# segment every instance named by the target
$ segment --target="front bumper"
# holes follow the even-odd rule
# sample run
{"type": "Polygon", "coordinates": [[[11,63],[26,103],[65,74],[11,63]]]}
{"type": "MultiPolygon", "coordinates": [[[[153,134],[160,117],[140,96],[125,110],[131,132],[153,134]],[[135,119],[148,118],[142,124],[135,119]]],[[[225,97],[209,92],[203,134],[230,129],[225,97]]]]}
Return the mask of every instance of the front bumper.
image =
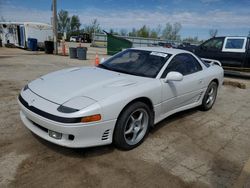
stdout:
{"type": "Polygon", "coordinates": [[[44,139],[50,142],[63,146],[73,148],[78,148],[89,147],[93,146],[104,145],[112,143],[112,139],[113,131],[115,126],[116,120],[113,120],[101,122],[85,124],[81,123],[73,124],[61,123],[47,119],[31,111],[24,106],[18,101],[19,105],[21,109],[20,114],[21,119],[25,126],[35,134],[44,139]],[[49,134],[49,130],[57,132],[62,134],[62,138],[58,139],[52,138],[49,134]]]}

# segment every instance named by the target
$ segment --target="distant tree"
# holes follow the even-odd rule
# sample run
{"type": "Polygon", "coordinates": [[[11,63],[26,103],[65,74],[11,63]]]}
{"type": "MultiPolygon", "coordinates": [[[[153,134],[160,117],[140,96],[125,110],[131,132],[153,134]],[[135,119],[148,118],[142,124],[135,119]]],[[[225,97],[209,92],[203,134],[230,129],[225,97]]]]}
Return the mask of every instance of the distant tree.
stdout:
{"type": "Polygon", "coordinates": [[[153,38],[158,38],[158,34],[156,30],[154,29],[152,29],[150,33],[150,36],[148,37],[153,38]]]}
{"type": "Polygon", "coordinates": [[[177,34],[180,32],[180,31],[182,27],[182,25],[180,23],[176,22],[175,24],[174,22],[172,29],[173,27],[172,36],[172,40],[180,40],[180,35],[177,34]]]}
{"type": "Polygon", "coordinates": [[[79,17],[77,15],[73,15],[70,20],[70,28],[71,32],[74,31],[79,31],[81,25],[79,17]]]}
{"type": "Polygon", "coordinates": [[[200,43],[200,42],[197,36],[195,37],[188,37],[183,39],[182,41],[185,42],[194,43],[195,44],[200,43]]]}
{"type": "Polygon", "coordinates": [[[119,33],[115,31],[113,31],[115,30],[111,28],[109,31],[110,34],[115,35],[119,35],[119,33]]]}
{"type": "Polygon", "coordinates": [[[131,32],[130,31],[128,35],[131,37],[137,37],[137,31],[134,27],[131,32]]]}
{"type": "Polygon", "coordinates": [[[169,23],[166,23],[166,25],[162,32],[162,37],[166,39],[173,40],[180,40],[180,35],[178,34],[180,31],[182,27],[183,26],[179,23],[177,22],[173,24],[169,23]]]}
{"type": "Polygon", "coordinates": [[[162,29],[162,25],[159,24],[156,28],[155,31],[156,32],[158,37],[161,35],[162,29]]]}
{"type": "Polygon", "coordinates": [[[126,29],[121,29],[119,34],[122,36],[126,36],[128,32],[127,31],[126,29]]]}
{"type": "Polygon", "coordinates": [[[162,37],[166,39],[172,39],[172,32],[173,28],[171,24],[170,23],[166,23],[165,27],[162,32],[162,37]]]}
{"type": "MultiPolygon", "coordinates": [[[[0,22],[5,22],[5,20],[3,16],[2,17],[1,15],[0,22]]],[[[0,28],[0,34],[3,33],[3,29],[4,30],[2,26],[0,28]]],[[[1,39],[1,35],[0,37],[1,39]]]]}
{"type": "Polygon", "coordinates": [[[58,14],[58,28],[59,32],[63,33],[65,32],[67,33],[70,29],[70,18],[68,14],[68,11],[64,10],[60,10],[58,14]]]}
{"type": "Polygon", "coordinates": [[[110,34],[114,34],[114,30],[111,28],[109,31],[110,34]]]}
{"type": "Polygon", "coordinates": [[[86,28],[84,28],[86,33],[89,33],[91,38],[92,38],[93,33],[100,33],[101,32],[101,28],[99,23],[97,19],[96,19],[92,20],[92,22],[88,25],[84,27],[86,28]]]}
{"type": "Polygon", "coordinates": [[[0,18],[0,22],[5,22],[6,21],[2,15],[0,18]]]}
{"type": "Polygon", "coordinates": [[[249,30],[248,37],[250,37],[250,32],[249,30]]]}
{"type": "Polygon", "coordinates": [[[79,30],[80,33],[84,33],[85,31],[85,29],[83,28],[79,30]]]}
{"type": "Polygon", "coordinates": [[[218,29],[210,29],[209,32],[210,37],[212,38],[216,37],[218,33],[218,29]]]}
{"type": "Polygon", "coordinates": [[[149,37],[150,29],[151,28],[149,28],[145,25],[144,25],[137,31],[137,35],[140,37],[144,37],[145,38],[149,37]]]}

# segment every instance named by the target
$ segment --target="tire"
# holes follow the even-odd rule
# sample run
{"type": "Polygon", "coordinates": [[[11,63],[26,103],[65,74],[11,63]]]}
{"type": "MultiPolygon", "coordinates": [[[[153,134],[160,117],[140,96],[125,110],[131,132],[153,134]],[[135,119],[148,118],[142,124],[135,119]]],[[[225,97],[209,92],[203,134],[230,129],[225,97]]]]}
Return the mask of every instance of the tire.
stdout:
{"type": "Polygon", "coordinates": [[[116,147],[123,150],[130,150],[136,147],[142,143],[148,133],[149,129],[149,128],[153,123],[153,113],[151,109],[145,103],[141,102],[135,102],[130,105],[123,110],[117,121],[113,137],[113,142],[116,147]]]}
{"type": "Polygon", "coordinates": [[[218,84],[214,81],[212,81],[209,85],[204,96],[202,101],[201,110],[205,111],[210,110],[213,106],[215,102],[217,95],[218,84]]]}

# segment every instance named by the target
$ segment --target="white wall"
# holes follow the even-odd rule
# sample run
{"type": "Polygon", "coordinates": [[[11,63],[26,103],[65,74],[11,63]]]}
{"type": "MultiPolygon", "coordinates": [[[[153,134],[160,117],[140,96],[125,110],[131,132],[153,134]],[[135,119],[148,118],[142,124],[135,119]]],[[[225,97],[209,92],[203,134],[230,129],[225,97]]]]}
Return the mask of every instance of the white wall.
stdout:
{"type": "Polygon", "coordinates": [[[38,41],[39,42],[43,43],[44,41],[49,40],[53,40],[53,33],[52,28],[48,27],[44,27],[37,25],[38,26],[34,25],[25,25],[25,31],[26,37],[26,41],[28,41],[28,38],[36,38],[38,41]]]}

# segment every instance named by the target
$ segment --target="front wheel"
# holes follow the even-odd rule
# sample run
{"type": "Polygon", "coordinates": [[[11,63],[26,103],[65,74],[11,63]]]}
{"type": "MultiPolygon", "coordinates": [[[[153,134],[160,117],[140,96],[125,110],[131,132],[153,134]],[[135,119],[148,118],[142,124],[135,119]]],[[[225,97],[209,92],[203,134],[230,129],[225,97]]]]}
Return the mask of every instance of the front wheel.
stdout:
{"type": "Polygon", "coordinates": [[[113,141],[116,146],[121,149],[128,150],[132,149],[136,147],[142,143],[149,130],[149,126],[153,123],[152,122],[153,117],[152,112],[147,105],[141,102],[136,102],[127,107],[122,113],[118,119],[114,133],[113,141]]]}
{"type": "Polygon", "coordinates": [[[203,98],[201,108],[202,110],[207,111],[207,110],[211,109],[216,99],[217,95],[218,84],[216,82],[212,81],[209,85],[203,98]]]}

